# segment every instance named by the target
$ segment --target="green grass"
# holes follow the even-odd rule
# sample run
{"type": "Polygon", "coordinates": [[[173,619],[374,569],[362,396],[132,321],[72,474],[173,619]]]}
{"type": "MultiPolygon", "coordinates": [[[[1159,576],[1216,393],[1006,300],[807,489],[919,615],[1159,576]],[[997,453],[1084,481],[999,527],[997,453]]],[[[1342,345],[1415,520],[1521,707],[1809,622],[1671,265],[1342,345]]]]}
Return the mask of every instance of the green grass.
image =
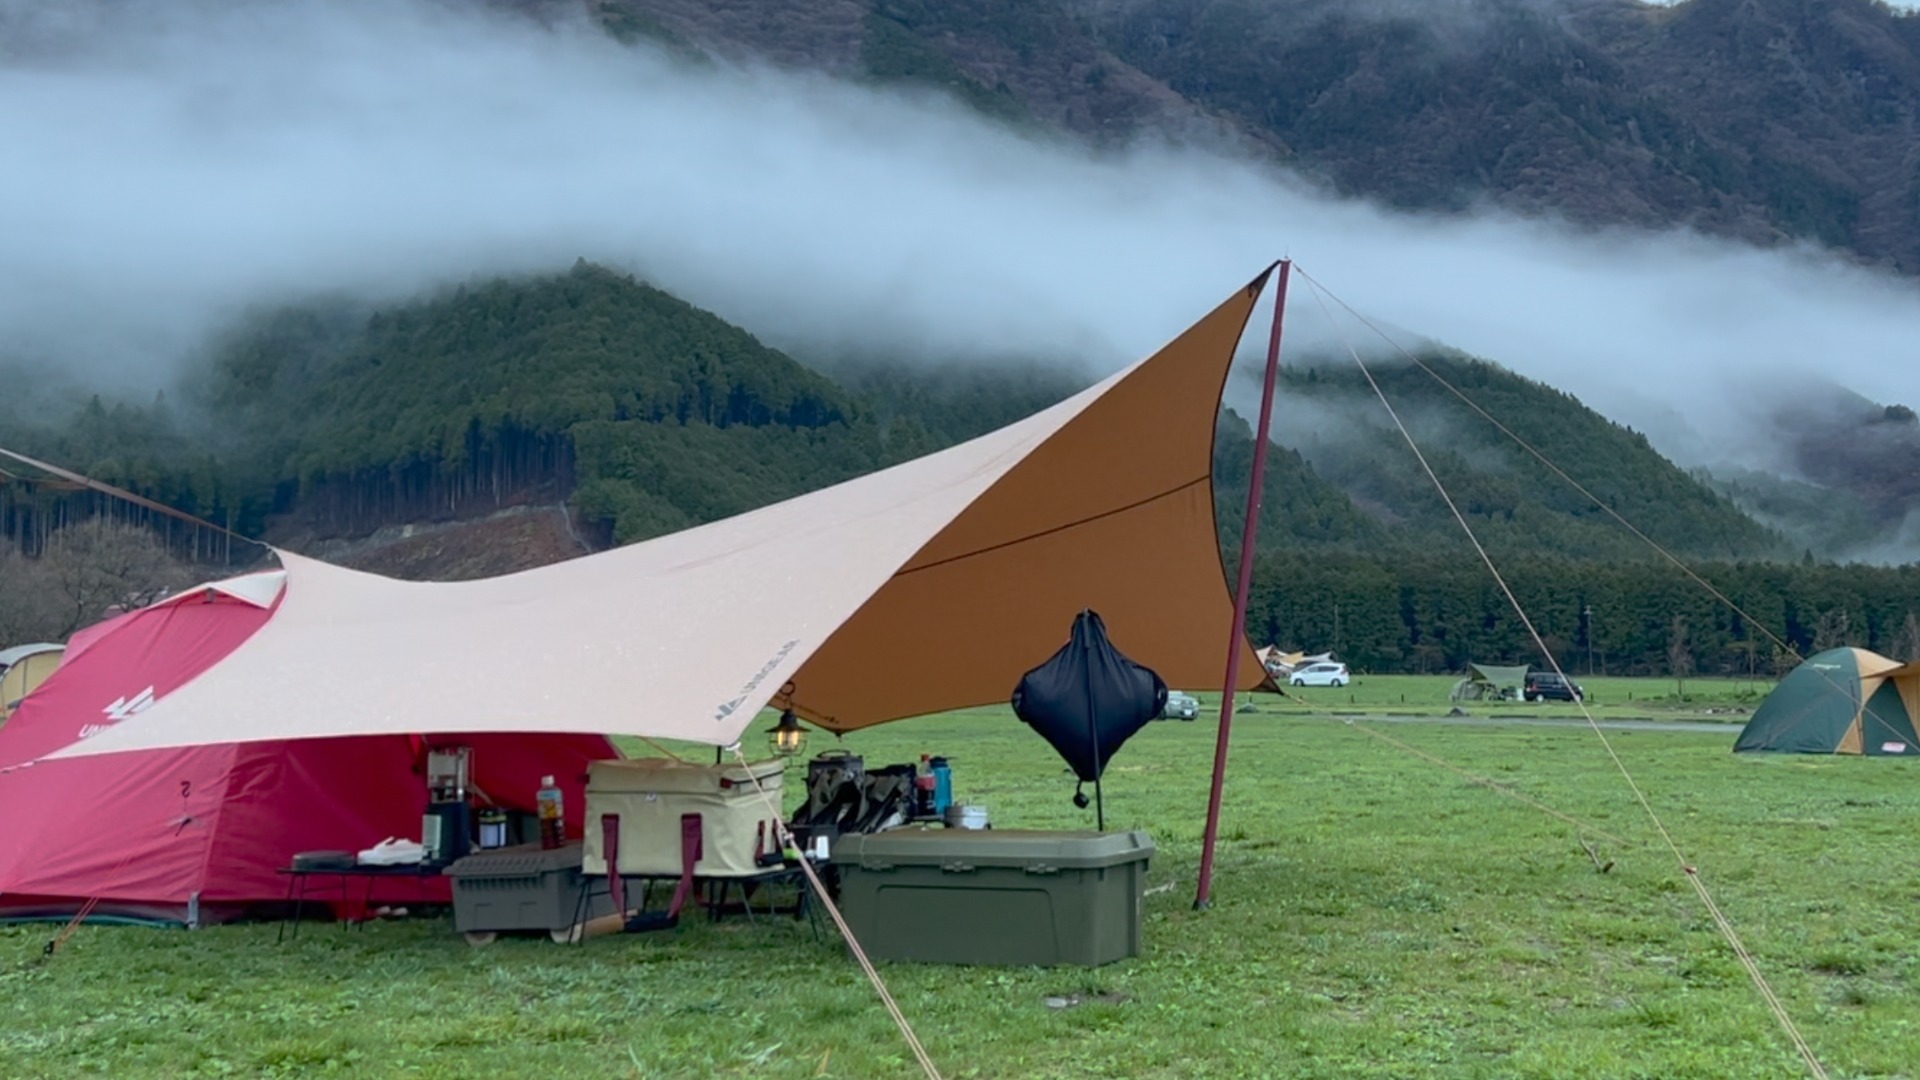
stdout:
{"type": "MultiPolygon", "coordinates": [[[[1776,683],[1768,679],[1688,678],[1684,696],[1673,679],[1574,676],[1587,695],[1587,704],[1596,719],[1652,719],[1743,723],[1776,683]]],[[[1453,707],[1448,694],[1460,678],[1455,675],[1360,675],[1347,687],[1287,687],[1290,700],[1259,697],[1263,709],[1289,715],[1364,713],[1375,715],[1438,715],[1453,707]]],[[[1576,704],[1560,702],[1467,702],[1459,705],[1471,715],[1483,717],[1538,717],[1579,719],[1584,714],[1576,704]]],[[[1218,695],[1200,695],[1217,709],[1218,695]]]]}
{"type": "MultiPolygon", "coordinates": [[[[1601,874],[1569,826],[1329,720],[1263,714],[1237,717],[1213,910],[1191,910],[1214,723],[1153,723],[1115,759],[1106,785],[1109,828],[1146,828],[1156,841],[1143,956],[1099,969],[1012,970],[882,964],[886,980],[947,1077],[1709,1077],[1794,1075],[1797,1065],[1767,1011],[1591,735],[1578,729],[1394,725],[1393,736],[1491,777],[1635,844],[1600,846],[1614,868],[1601,874]],[[1110,990],[1125,999],[1049,1010],[1048,995],[1110,990]]],[[[908,1077],[918,1075],[901,1039],[844,949],[791,922],[689,922],[671,933],[604,938],[573,949],[527,938],[470,948],[441,919],[409,919],[350,932],[318,925],[280,946],[269,924],[189,932],[85,926],[55,958],[40,956],[51,927],[0,928],[0,1076],[167,1076],[908,1077]]],[[[1915,944],[1920,767],[1908,761],[1731,756],[1726,735],[1620,732],[1611,737],[1834,1076],[1913,1076],[1920,1057],[1920,967],[1915,944]]],[[[875,764],[944,752],[954,759],[958,794],[986,805],[999,826],[1088,827],[1058,759],[1005,710],[984,710],[860,732],[845,742],[875,764]]]]}

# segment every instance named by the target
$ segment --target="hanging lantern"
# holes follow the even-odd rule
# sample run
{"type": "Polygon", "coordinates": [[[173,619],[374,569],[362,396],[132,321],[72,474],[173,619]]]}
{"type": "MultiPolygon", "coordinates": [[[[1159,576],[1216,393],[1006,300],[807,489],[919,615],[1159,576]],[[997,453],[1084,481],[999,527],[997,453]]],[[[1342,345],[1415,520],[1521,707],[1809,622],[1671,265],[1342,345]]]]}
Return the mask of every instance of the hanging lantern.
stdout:
{"type": "Polygon", "coordinates": [[[776,755],[783,757],[791,757],[803,752],[808,736],[806,729],[802,727],[791,709],[787,709],[782,712],[778,722],[769,732],[769,744],[776,755]]]}

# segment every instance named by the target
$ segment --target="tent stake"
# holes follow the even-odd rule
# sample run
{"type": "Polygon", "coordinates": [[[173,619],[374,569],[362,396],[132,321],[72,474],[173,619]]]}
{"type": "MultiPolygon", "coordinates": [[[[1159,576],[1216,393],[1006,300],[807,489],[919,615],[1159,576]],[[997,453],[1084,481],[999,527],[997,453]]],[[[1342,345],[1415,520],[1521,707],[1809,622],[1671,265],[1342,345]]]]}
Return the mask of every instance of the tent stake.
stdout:
{"type": "Polygon", "coordinates": [[[1228,644],[1221,712],[1195,903],[1196,910],[1210,907],[1211,883],[1230,736],[1253,567],[1273,401],[1277,379],[1284,313],[1291,267],[1290,259],[1281,259],[1259,418],[1254,432],[1255,442],[1240,556],[1233,622],[1228,644]]]}

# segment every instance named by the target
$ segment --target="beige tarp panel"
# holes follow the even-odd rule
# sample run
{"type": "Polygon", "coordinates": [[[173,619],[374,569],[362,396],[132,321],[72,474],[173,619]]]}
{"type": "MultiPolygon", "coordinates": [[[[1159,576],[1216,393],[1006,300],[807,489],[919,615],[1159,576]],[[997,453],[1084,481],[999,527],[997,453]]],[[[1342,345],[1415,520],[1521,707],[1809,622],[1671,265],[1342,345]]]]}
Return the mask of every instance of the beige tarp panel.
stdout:
{"type": "MultiPolygon", "coordinates": [[[[399,732],[526,731],[601,732],[728,744],[791,679],[796,710],[842,729],[1007,698],[1019,676],[1066,641],[1074,612],[1099,609],[1117,645],[1174,684],[1207,685],[1221,676],[1232,607],[1212,513],[1209,477],[1215,414],[1238,338],[1268,275],[1263,273],[1153,357],[1033,417],[938,454],[746,514],[639,544],[499,578],[447,583],[401,582],[279,552],[288,578],[276,616],[230,655],[147,710],[53,756],[254,740],[399,732]]],[[[1243,641],[1241,688],[1257,687],[1265,675],[1243,641]]]]}

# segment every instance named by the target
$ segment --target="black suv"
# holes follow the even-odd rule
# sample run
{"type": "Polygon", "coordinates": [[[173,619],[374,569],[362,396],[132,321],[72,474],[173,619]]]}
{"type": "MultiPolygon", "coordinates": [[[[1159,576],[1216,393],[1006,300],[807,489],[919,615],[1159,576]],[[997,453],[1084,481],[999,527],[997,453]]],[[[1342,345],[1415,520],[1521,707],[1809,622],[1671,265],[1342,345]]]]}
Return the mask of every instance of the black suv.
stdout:
{"type": "Polygon", "coordinates": [[[1572,702],[1584,700],[1584,690],[1570,679],[1553,672],[1532,672],[1525,677],[1522,697],[1527,701],[1558,700],[1572,702]]]}

